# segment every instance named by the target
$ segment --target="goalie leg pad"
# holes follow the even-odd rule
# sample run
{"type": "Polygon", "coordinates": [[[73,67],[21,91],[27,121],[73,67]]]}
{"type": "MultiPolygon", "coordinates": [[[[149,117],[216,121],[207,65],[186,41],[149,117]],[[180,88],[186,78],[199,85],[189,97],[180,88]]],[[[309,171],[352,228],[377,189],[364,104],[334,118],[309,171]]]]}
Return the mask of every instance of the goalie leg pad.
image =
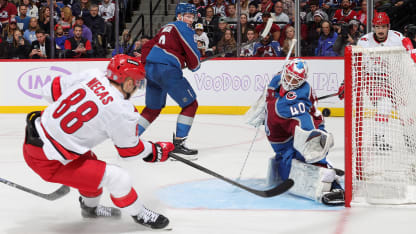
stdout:
{"type": "Polygon", "coordinates": [[[314,129],[310,131],[306,131],[302,129],[297,125],[295,129],[294,142],[293,147],[305,158],[306,163],[314,163],[319,161],[325,158],[330,148],[332,148],[334,144],[334,140],[331,133],[327,133],[319,129],[314,129]]]}
{"type": "Polygon", "coordinates": [[[295,181],[295,185],[288,191],[291,193],[303,197],[305,197],[322,203],[322,197],[325,193],[330,192],[332,183],[335,179],[336,174],[334,170],[313,165],[305,163],[295,159],[293,159],[290,173],[288,177],[295,181]]]}
{"type": "Polygon", "coordinates": [[[268,168],[266,180],[268,186],[271,186],[279,184],[281,180],[278,171],[278,163],[275,158],[276,157],[271,157],[273,158],[269,158],[268,164],[268,168]]]}

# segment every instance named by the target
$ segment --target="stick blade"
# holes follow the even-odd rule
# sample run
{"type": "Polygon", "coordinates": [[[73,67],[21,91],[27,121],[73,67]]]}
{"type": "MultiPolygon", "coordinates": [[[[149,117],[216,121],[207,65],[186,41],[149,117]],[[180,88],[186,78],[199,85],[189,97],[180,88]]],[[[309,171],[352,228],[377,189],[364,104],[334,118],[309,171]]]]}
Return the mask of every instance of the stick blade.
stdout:
{"type": "Polygon", "coordinates": [[[70,187],[66,186],[67,185],[63,185],[55,191],[49,194],[45,194],[44,198],[48,200],[53,201],[58,199],[64,196],[70,192],[70,187]]]}
{"type": "Polygon", "coordinates": [[[279,195],[286,192],[294,185],[294,181],[291,179],[287,179],[278,185],[268,190],[264,191],[263,197],[271,197],[279,195]]]}

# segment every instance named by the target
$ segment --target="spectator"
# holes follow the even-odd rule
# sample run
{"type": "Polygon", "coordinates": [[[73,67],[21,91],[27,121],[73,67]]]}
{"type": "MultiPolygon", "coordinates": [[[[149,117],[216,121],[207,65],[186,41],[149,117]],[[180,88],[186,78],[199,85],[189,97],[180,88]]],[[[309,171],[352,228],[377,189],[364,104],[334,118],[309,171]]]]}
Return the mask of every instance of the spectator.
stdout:
{"type": "Polygon", "coordinates": [[[260,10],[262,13],[267,12],[271,12],[273,9],[273,4],[272,0],[261,0],[260,7],[259,5],[260,9],[260,10]]]}
{"type": "Polygon", "coordinates": [[[415,47],[416,49],[416,26],[412,24],[408,24],[410,25],[405,26],[405,36],[409,38],[411,40],[414,50],[416,50],[415,47]]]}
{"type": "Polygon", "coordinates": [[[356,45],[359,39],[363,34],[360,30],[360,21],[356,20],[357,19],[352,19],[349,24],[346,24],[340,28],[338,32],[338,36],[334,44],[333,50],[340,56],[344,56],[344,50],[346,46],[351,45],[356,45]]]}
{"type": "Polygon", "coordinates": [[[29,24],[30,18],[31,17],[27,16],[27,6],[23,5],[22,4],[19,8],[19,16],[16,16],[15,18],[18,26],[20,30],[24,31],[28,28],[29,24]]]}
{"type": "Polygon", "coordinates": [[[248,41],[247,37],[247,33],[248,29],[253,28],[253,26],[252,25],[248,23],[248,19],[247,14],[243,13],[242,13],[240,17],[241,37],[241,42],[243,42],[243,43],[248,41]]]}
{"type": "Polygon", "coordinates": [[[289,24],[289,18],[287,14],[283,12],[283,4],[281,1],[277,1],[274,6],[274,13],[271,13],[272,17],[274,22],[277,22],[277,25],[282,29],[284,28],[286,24],[289,24]]]}
{"type": "Polygon", "coordinates": [[[338,34],[334,31],[330,22],[328,21],[323,21],[321,25],[322,30],[318,41],[318,45],[315,51],[315,55],[318,56],[338,56],[338,53],[334,51],[333,47],[338,36],[338,34]]]}
{"type": "MultiPolygon", "coordinates": [[[[196,31],[195,39],[198,41],[202,41],[204,48],[204,52],[208,50],[209,46],[209,39],[207,35],[204,31],[203,25],[202,23],[199,23],[195,24],[195,33],[196,31]]],[[[199,47],[198,48],[201,50],[199,47]]]]}
{"type": "MultiPolygon", "coordinates": [[[[75,21],[75,25],[81,25],[82,27],[82,36],[91,42],[92,40],[92,33],[90,29],[84,23],[84,19],[82,17],[78,16],[77,16],[75,21]]],[[[75,29],[71,28],[69,31],[68,37],[72,37],[74,36],[73,31],[75,29]]]]}
{"type": "Polygon", "coordinates": [[[90,13],[89,9],[91,4],[89,0],[81,0],[77,1],[73,4],[71,10],[72,8],[72,14],[77,17],[77,16],[84,17],[89,15],[90,13]]]}
{"type": "Polygon", "coordinates": [[[295,9],[294,0],[281,0],[281,1],[283,4],[283,12],[287,14],[290,20],[291,19],[294,17],[295,9]]]}
{"type": "Polygon", "coordinates": [[[69,58],[90,58],[92,55],[92,49],[91,42],[86,38],[82,37],[83,29],[84,28],[80,25],[75,25],[73,29],[73,37],[68,38],[65,42],[66,57],[69,58]]]}
{"type": "Polygon", "coordinates": [[[340,25],[344,24],[348,24],[350,20],[356,18],[356,12],[351,9],[351,5],[350,0],[342,0],[341,5],[341,9],[336,10],[336,11],[332,19],[332,22],[335,22],[340,25]]]}
{"type": "Polygon", "coordinates": [[[253,23],[261,23],[262,21],[262,13],[258,11],[258,7],[257,2],[256,4],[254,0],[253,2],[249,3],[249,9],[248,22],[253,23]]]}
{"type": "MultiPolygon", "coordinates": [[[[65,6],[61,3],[57,4],[56,0],[53,0],[53,4],[54,10],[53,15],[54,13],[53,18],[55,23],[60,19],[61,13],[61,8],[62,8],[65,6]]],[[[46,7],[50,7],[50,0],[47,0],[45,5],[46,7]]]]}
{"type": "Polygon", "coordinates": [[[57,24],[55,27],[55,37],[56,49],[56,53],[58,58],[62,58],[65,57],[65,42],[68,38],[64,33],[63,27],[61,25],[57,24]]]}
{"type": "Polygon", "coordinates": [[[6,23],[6,27],[2,29],[2,39],[8,43],[10,44],[13,43],[13,39],[14,31],[18,29],[16,21],[13,17],[7,25],[6,23]]]}
{"type": "Polygon", "coordinates": [[[321,24],[323,20],[324,17],[321,11],[316,11],[314,17],[314,21],[308,24],[307,35],[306,40],[301,41],[302,45],[302,55],[305,56],[314,56],[315,54],[315,49],[317,48],[320,35],[321,31],[321,24]]]}
{"type": "Polygon", "coordinates": [[[16,29],[13,34],[13,39],[12,43],[9,44],[8,50],[8,54],[9,58],[14,59],[27,59],[30,52],[30,43],[23,38],[21,30],[17,29],[16,29]]]}
{"type": "Polygon", "coordinates": [[[258,57],[276,57],[281,56],[281,48],[279,42],[275,41],[272,40],[272,35],[269,33],[268,35],[254,45],[254,49],[253,56],[258,57]]]}
{"type": "Polygon", "coordinates": [[[18,14],[16,6],[12,3],[7,1],[8,0],[0,0],[0,22],[3,26],[8,24],[10,19],[14,19],[17,14],[18,14]]]}
{"type": "Polygon", "coordinates": [[[225,19],[225,17],[221,17],[218,22],[218,27],[214,33],[213,38],[212,48],[215,52],[216,51],[216,47],[217,43],[221,40],[225,31],[228,27],[228,25],[225,19]]]}
{"type": "MultiPolygon", "coordinates": [[[[83,17],[85,22],[85,25],[91,30],[92,34],[92,41],[91,41],[95,57],[104,57],[106,56],[106,52],[105,48],[107,44],[107,41],[105,22],[103,18],[102,17],[98,15],[98,6],[94,4],[90,5],[90,15],[83,17]]],[[[112,48],[109,44],[107,48],[112,48]]]]}
{"type": "MultiPolygon", "coordinates": [[[[263,23],[259,25],[255,28],[256,34],[257,32],[257,38],[260,34],[264,29],[266,25],[268,20],[271,16],[272,15],[268,12],[263,12],[262,19],[263,23]]],[[[280,33],[280,27],[277,25],[273,23],[271,28],[270,31],[270,32],[272,36],[272,40],[277,41],[279,41],[280,33]]]]}
{"type": "Polygon", "coordinates": [[[236,53],[235,49],[236,47],[236,42],[234,38],[233,33],[231,29],[226,29],[221,40],[217,43],[216,50],[216,54],[225,53],[223,57],[234,57],[236,53]]]}
{"type": "Polygon", "coordinates": [[[99,5],[99,10],[98,15],[102,17],[105,21],[106,29],[107,43],[110,44],[106,46],[109,48],[114,48],[114,42],[115,40],[113,34],[114,36],[113,29],[113,24],[115,17],[115,4],[111,2],[109,1],[111,0],[103,0],[103,1],[101,5],[99,5]]]}
{"type": "Polygon", "coordinates": [[[29,26],[27,30],[24,31],[24,38],[32,44],[33,41],[37,40],[36,35],[36,31],[40,28],[38,24],[38,20],[34,17],[32,17],[29,22],[29,26]]]}
{"type": "Polygon", "coordinates": [[[361,24],[360,28],[362,32],[366,32],[367,16],[367,2],[368,1],[364,0],[361,3],[361,9],[356,14],[356,19],[358,19],[361,23],[361,24]]]}
{"type": "MultiPolygon", "coordinates": [[[[290,46],[294,43],[295,33],[295,29],[294,27],[289,25],[285,29],[285,39],[283,43],[282,54],[282,56],[287,56],[287,55],[289,52],[290,46]]],[[[295,56],[295,45],[293,48],[290,56],[292,57],[295,56]]]]}
{"type": "MultiPolygon", "coordinates": [[[[45,31],[45,33],[49,35],[50,33],[50,23],[51,19],[50,15],[50,11],[49,7],[42,7],[40,11],[39,19],[38,21],[39,27],[45,31]]],[[[54,24],[55,26],[56,22],[53,18],[54,24]]]]}
{"type": "MultiPolygon", "coordinates": [[[[27,7],[27,16],[31,17],[30,18],[34,17],[38,18],[39,17],[38,8],[32,1],[33,0],[22,0],[19,5],[19,8],[24,5],[25,6],[27,7]]],[[[18,9],[18,14],[20,17],[20,9],[18,9]]]]}
{"type": "Polygon", "coordinates": [[[212,7],[214,11],[214,15],[216,15],[220,17],[225,17],[226,15],[226,11],[225,13],[226,8],[226,4],[224,0],[216,0],[215,2],[211,4],[212,7]]]}
{"type": "Polygon", "coordinates": [[[199,22],[203,24],[205,32],[206,32],[208,37],[210,40],[210,44],[213,44],[214,32],[216,30],[218,23],[218,19],[220,18],[216,15],[214,15],[214,11],[212,7],[210,6],[209,6],[205,8],[205,17],[202,18],[199,22]]]}
{"type": "Polygon", "coordinates": [[[226,20],[231,29],[235,30],[235,27],[238,19],[237,15],[236,8],[235,4],[229,4],[227,7],[227,15],[226,20]]]}
{"type": "Polygon", "coordinates": [[[249,13],[249,5],[250,1],[248,0],[240,0],[241,15],[242,14],[244,14],[248,15],[249,13]]]}
{"type": "MultiPolygon", "coordinates": [[[[136,46],[135,47],[135,52],[136,52],[140,53],[140,57],[141,55],[142,52],[141,52],[143,45],[145,45],[150,39],[151,41],[151,37],[147,36],[148,35],[143,35],[140,40],[140,46],[136,46]]],[[[137,57],[139,57],[136,54],[134,55],[137,57]]],[[[137,41],[136,40],[135,45],[136,45],[137,41]]]]}
{"type": "Polygon", "coordinates": [[[327,20],[329,19],[327,13],[326,14],[323,10],[319,9],[319,1],[317,0],[313,0],[309,2],[310,10],[311,11],[307,13],[306,18],[306,23],[309,24],[314,22],[314,17],[316,13],[316,11],[319,11],[321,16],[322,16],[323,20],[327,20]]]}
{"type": "MultiPolygon", "coordinates": [[[[253,56],[254,52],[254,43],[251,43],[247,45],[242,47],[240,52],[240,56],[244,57],[248,57],[253,56]]],[[[248,40],[250,42],[255,40],[255,30],[253,28],[249,28],[248,30],[247,28],[247,35],[246,33],[247,38],[247,42],[248,40]]]]}
{"type": "Polygon", "coordinates": [[[36,31],[36,34],[37,40],[32,42],[31,51],[29,55],[29,58],[36,59],[44,59],[51,58],[51,42],[50,38],[45,35],[45,31],[41,29],[40,29],[36,31]]]}
{"type": "Polygon", "coordinates": [[[72,14],[72,11],[70,7],[68,6],[64,6],[61,10],[61,16],[58,22],[56,23],[59,24],[61,26],[65,35],[68,35],[69,31],[75,23],[75,18],[72,14]]]}
{"type": "Polygon", "coordinates": [[[113,57],[117,54],[122,54],[126,54],[130,56],[133,56],[134,49],[132,46],[131,33],[130,35],[129,30],[125,29],[122,33],[121,46],[119,45],[117,45],[116,49],[114,49],[112,53],[112,57],[113,57]],[[117,52],[117,47],[118,49],[118,53],[117,52]]]}
{"type": "Polygon", "coordinates": [[[205,17],[205,5],[203,1],[201,0],[190,0],[189,3],[194,4],[196,8],[198,16],[198,18],[201,17],[205,17]]]}

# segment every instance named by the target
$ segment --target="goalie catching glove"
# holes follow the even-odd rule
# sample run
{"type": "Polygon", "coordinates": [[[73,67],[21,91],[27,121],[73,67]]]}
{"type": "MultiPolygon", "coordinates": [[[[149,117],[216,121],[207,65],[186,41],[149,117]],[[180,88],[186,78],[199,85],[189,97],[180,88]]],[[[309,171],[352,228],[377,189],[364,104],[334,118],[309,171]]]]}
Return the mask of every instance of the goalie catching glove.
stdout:
{"type": "Polygon", "coordinates": [[[144,161],[149,162],[163,162],[167,160],[169,156],[169,152],[173,151],[175,148],[172,142],[155,142],[157,143],[150,142],[152,145],[152,153],[147,156],[148,157],[143,158],[144,161]]]}
{"type": "Polygon", "coordinates": [[[304,158],[306,163],[314,163],[319,161],[326,157],[327,153],[328,153],[329,149],[333,147],[334,143],[333,137],[331,133],[327,133],[323,131],[318,129],[314,129],[310,131],[306,131],[302,129],[298,126],[296,126],[295,130],[294,143],[294,147],[297,151],[301,153],[304,158]]]}

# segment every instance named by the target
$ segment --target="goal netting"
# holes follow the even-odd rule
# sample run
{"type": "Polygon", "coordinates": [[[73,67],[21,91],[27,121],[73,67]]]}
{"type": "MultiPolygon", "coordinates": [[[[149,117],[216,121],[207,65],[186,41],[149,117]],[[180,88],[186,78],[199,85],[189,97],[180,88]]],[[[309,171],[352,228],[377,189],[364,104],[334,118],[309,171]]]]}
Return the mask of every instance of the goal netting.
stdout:
{"type": "Polygon", "coordinates": [[[367,204],[405,204],[416,203],[416,70],[415,65],[408,52],[402,47],[363,48],[354,46],[346,48],[345,59],[345,169],[346,206],[350,206],[350,203],[367,204]]]}

